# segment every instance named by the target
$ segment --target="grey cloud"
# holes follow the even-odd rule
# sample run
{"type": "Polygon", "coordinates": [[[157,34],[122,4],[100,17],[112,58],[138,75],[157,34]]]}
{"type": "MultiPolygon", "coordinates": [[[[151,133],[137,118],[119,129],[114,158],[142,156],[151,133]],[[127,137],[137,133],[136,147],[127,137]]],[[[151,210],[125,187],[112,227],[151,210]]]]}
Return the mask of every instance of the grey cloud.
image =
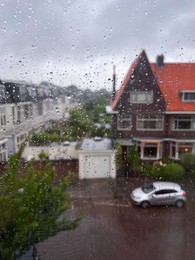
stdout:
{"type": "Polygon", "coordinates": [[[117,64],[121,74],[124,74],[135,57],[140,52],[142,48],[146,49],[150,59],[154,59],[159,52],[165,53],[165,58],[172,60],[192,60],[195,55],[194,51],[195,37],[194,25],[195,21],[195,5],[193,0],[184,1],[180,0],[162,1],[158,0],[146,1],[139,0],[135,1],[111,0],[104,1],[78,0],[71,1],[53,0],[17,0],[14,5],[12,0],[8,0],[1,3],[0,14],[0,34],[1,38],[0,45],[0,63],[1,77],[15,77],[39,81],[42,79],[46,79],[66,84],[72,83],[90,86],[92,80],[97,86],[107,84],[107,80],[110,76],[113,63],[117,64]],[[51,69],[54,73],[50,74],[51,69]]]}

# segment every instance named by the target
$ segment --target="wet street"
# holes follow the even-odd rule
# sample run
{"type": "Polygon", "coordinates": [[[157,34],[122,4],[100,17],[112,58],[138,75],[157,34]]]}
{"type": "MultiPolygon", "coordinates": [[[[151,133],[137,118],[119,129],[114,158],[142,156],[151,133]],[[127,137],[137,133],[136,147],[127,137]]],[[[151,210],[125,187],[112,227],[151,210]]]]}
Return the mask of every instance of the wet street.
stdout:
{"type": "Polygon", "coordinates": [[[132,259],[143,260],[152,259],[169,260],[176,259],[178,260],[195,259],[195,202],[193,194],[188,197],[188,202],[185,208],[179,209],[172,207],[159,207],[144,209],[130,205],[127,195],[120,198],[112,198],[108,196],[104,199],[96,197],[92,198],[72,199],[72,207],[66,212],[67,216],[72,217],[82,216],[82,219],[79,225],[74,231],[62,232],[57,235],[38,245],[38,251],[41,259],[60,259],[132,259]]]}

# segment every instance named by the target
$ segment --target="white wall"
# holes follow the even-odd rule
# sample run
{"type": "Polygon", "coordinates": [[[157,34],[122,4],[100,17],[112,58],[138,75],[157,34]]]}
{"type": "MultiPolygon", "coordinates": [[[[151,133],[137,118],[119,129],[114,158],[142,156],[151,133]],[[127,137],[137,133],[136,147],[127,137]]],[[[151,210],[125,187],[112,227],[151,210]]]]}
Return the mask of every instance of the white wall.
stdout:
{"type": "Polygon", "coordinates": [[[68,146],[59,145],[53,146],[41,146],[37,147],[31,146],[25,147],[25,149],[22,156],[27,161],[32,159],[33,157],[35,160],[39,160],[39,154],[43,151],[49,156],[49,160],[58,160],[62,159],[65,160],[78,159],[78,154],[76,148],[76,143],[72,144],[71,144],[68,146]]]}
{"type": "MultiPolygon", "coordinates": [[[[18,151],[18,146],[22,141],[21,139],[18,143],[17,139],[20,135],[24,135],[28,136],[29,133],[34,129],[37,133],[49,120],[59,120],[64,118],[65,111],[67,111],[70,109],[69,105],[70,99],[63,98],[59,98],[58,100],[50,99],[46,99],[38,103],[30,102],[23,102],[16,104],[15,103],[11,104],[4,104],[0,105],[0,118],[5,116],[6,120],[6,124],[0,125],[0,132],[1,138],[8,138],[8,144],[7,142],[8,151],[8,155],[13,154],[18,151]],[[28,117],[30,118],[25,118],[25,108],[27,108],[23,106],[27,106],[32,109],[28,110],[33,113],[28,117]],[[20,117],[19,119],[17,106],[21,106],[20,113],[20,117]],[[18,125],[17,121],[20,119],[20,123],[18,125]],[[14,110],[14,116],[12,115],[14,110]]],[[[71,101],[71,108],[77,105],[71,101]]],[[[55,155],[61,153],[61,151],[55,151],[54,153],[55,155]]],[[[55,150],[55,148],[52,149],[55,150]]]]}
{"type": "MultiPolygon", "coordinates": [[[[80,151],[78,152],[79,156],[79,177],[80,179],[89,178],[102,178],[102,176],[114,178],[116,177],[116,169],[115,156],[116,152],[112,150],[108,150],[106,151],[80,151]],[[97,174],[93,176],[88,173],[88,171],[92,170],[90,166],[87,165],[88,157],[91,156],[96,157],[97,161],[99,160],[99,164],[104,163],[104,160],[108,161],[109,165],[108,164],[109,170],[109,174],[107,174],[107,169],[105,169],[105,171],[102,175],[102,172],[98,172],[98,170],[102,171],[101,165],[99,165],[99,169],[97,169],[96,173],[97,174]],[[102,161],[103,159],[103,163],[102,161]]],[[[97,165],[93,166],[96,167],[96,166],[97,165]]]]}

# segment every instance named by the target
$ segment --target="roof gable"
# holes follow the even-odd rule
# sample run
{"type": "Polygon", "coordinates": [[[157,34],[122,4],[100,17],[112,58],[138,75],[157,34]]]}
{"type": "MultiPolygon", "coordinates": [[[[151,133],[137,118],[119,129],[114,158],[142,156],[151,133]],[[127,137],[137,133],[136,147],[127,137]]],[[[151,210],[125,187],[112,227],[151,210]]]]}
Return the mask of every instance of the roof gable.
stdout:
{"type": "Polygon", "coordinates": [[[136,67],[141,60],[142,59],[147,59],[147,56],[145,51],[144,49],[141,53],[135,60],[130,67],[123,81],[119,90],[116,95],[116,97],[111,106],[113,111],[115,109],[121,97],[125,90],[128,85],[128,83],[130,79],[133,74],[136,67]]]}
{"type": "MultiPolygon", "coordinates": [[[[164,66],[159,67],[154,63],[149,63],[150,66],[161,92],[166,104],[166,112],[177,112],[181,111],[186,112],[195,112],[195,102],[183,102],[180,94],[184,91],[195,91],[195,63],[165,63],[164,66]]],[[[113,112],[116,108],[127,86],[129,81],[140,61],[145,58],[148,62],[148,59],[144,49],[139,56],[135,60],[129,69],[113,102],[111,106],[113,112]]]]}

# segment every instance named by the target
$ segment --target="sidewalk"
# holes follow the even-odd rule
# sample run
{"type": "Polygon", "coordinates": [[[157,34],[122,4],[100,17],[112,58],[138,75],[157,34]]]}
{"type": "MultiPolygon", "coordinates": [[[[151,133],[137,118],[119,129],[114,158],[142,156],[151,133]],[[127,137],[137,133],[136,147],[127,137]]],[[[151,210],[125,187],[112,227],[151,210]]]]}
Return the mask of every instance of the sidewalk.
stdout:
{"type": "Polygon", "coordinates": [[[70,198],[70,199],[75,200],[86,200],[90,199],[94,200],[99,199],[107,199],[126,198],[129,196],[129,192],[131,191],[135,188],[143,185],[149,182],[150,181],[146,178],[142,178],[138,177],[139,178],[128,178],[104,179],[78,180],[78,181],[71,184],[69,188],[70,198]]]}
{"type": "MultiPolygon", "coordinates": [[[[69,188],[70,198],[72,200],[85,200],[110,199],[123,198],[127,199],[131,191],[136,188],[144,185],[153,181],[152,179],[141,177],[143,178],[137,177],[132,178],[128,178],[105,179],[83,180],[79,180],[71,184],[69,188]]],[[[187,196],[191,198],[193,197],[195,198],[195,182],[189,179],[185,179],[178,182],[187,193],[187,196]]]]}
{"type": "Polygon", "coordinates": [[[115,180],[107,179],[95,179],[93,180],[78,180],[78,181],[71,184],[69,188],[70,198],[71,199],[75,200],[79,199],[83,200],[94,199],[112,199],[113,197],[113,188],[116,182],[115,180]]]}

